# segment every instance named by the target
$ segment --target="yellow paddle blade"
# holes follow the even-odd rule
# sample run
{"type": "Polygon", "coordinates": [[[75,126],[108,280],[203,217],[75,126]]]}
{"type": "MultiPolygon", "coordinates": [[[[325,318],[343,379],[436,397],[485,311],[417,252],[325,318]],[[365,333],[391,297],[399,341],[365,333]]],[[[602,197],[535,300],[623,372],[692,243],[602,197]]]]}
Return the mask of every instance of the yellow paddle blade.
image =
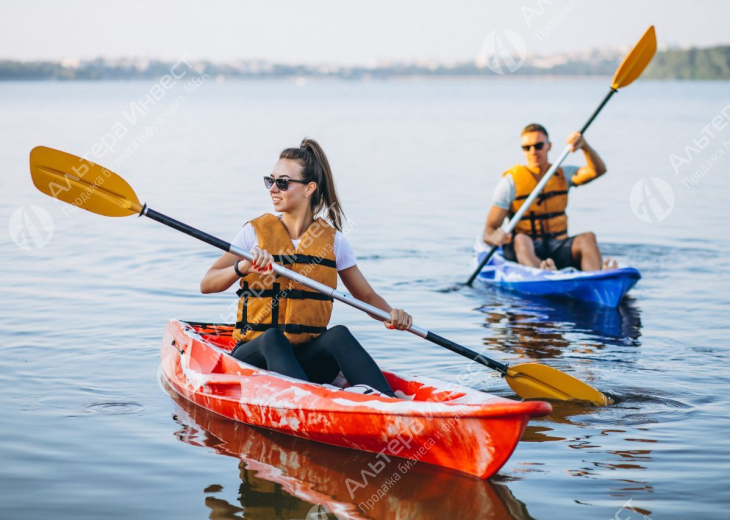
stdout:
{"type": "Polygon", "coordinates": [[[87,160],[55,149],[39,146],[32,150],[30,156],[30,167],[33,183],[40,191],[52,197],[97,214],[114,217],[130,216],[141,212],[142,206],[130,185],[115,173],[87,160]]]}
{"type": "Polygon", "coordinates": [[[628,85],[638,78],[652,59],[656,51],[657,46],[655,29],[654,26],[650,26],[639,41],[623,60],[616,72],[613,78],[611,88],[617,90],[628,85]]]}
{"type": "Polygon", "coordinates": [[[545,398],[559,400],[579,400],[588,401],[600,406],[607,405],[611,402],[604,394],[575,378],[565,373],[551,367],[535,363],[527,363],[508,368],[506,379],[510,387],[520,396],[524,398],[545,398]]]}

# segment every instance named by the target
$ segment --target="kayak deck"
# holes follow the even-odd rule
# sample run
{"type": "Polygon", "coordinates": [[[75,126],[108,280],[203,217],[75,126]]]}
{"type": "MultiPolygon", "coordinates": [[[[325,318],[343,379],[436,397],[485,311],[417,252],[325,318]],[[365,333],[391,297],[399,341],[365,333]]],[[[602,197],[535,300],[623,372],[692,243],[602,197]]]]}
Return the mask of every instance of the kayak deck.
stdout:
{"type": "MultiPolygon", "coordinates": [[[[581,271],[571,268],[553,271],[530,267],[506,260],[497,252],[483,268],[476,279],[483,283],[528,295],[549,297],[568,298],[590,302],[600,305],[616,307],[627,292],[641,279],[641,275],[637,269],[631,267],[602,271],[581,271]]],[[[477,264],[485,257],[487,251],[477,251],[476,260],[477,264]]]]}
{"type": "Polygon", "coordinates": [[[377,453],[388,463],[392,457],[418,460],[487,479],[498,471],[513,452],[530,418],[548,415],[552,409],[548,403],[538,401],[520,402],[502,398],[457,385],[426,378],[405,377],[391,372],[383,373],[399,399],[382,396],[357,394],[329,385],[320,385],[294,379],[248,365],[228,355],[233,345],[232,326],[190,323],[171,319],[164,335],[161,349],[162,371],[169,385],[180,395],[204,408],[234,420],[328,444],[377,453]]]}

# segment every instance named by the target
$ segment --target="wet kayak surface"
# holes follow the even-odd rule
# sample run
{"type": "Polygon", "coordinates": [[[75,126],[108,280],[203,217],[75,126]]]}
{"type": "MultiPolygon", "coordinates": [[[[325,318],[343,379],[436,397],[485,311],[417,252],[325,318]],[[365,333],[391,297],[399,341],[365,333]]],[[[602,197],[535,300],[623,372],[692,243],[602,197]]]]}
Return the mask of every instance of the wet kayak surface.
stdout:
{"type": "MultiPolygon", "coordinates": [[[[725,154],[696,184],[684,183],[730,136],[730,125],[691,163],[674,172],[668,156],[681,153],[729,102],[727,83],[637,82],[609,107],[586,136],[609,165],[606,177],[571,192],[568,210],[571,232],[594,231],[606,253],[639,270],[643,278],[616,309],[549,300],[485,288],[452,290],[469,275],[472,248],[500,173],[520,159],[517,136],[522,125],[539,117],[559,144],[605,94],[606,80],[510,80],[359,83],[211,82],[188,94],[184,103],[141,143],[137,139],[169,105],[165,98],[133,126],[121,113],[143,96],[153,83],[0,83],[0,109],[5,116],[0,131],[0,210],[7,232],[0,236],[0,286],[3,293],[0,422],[0,515],[3,519],[190,518],[303,518],[322,505],[341,518],[383,518],[384,510],[399,518],[664,518],[718,518],[730,504],[725,477],[730,463],[728,372],[730,274],[728,218],[729,156],[725,154]],[[120,120],[130,130],[101,162],[126,178],[144,200],[157,210],[230,240],[242,223],[271,209],[261,177],[269,172],[280,150],[307,135],[321,141],[333,166],[361,271],[388,301],[413,313],[417,324],[506,363],[538,361],[570,373],[609,394],[617,404],[602,409],[555,402],[553,415],[531,421],[513,456],[494,478],[486,482],[419,465],[403,468],[392,462],[364,483],[362,471],[380,467],[374,455],[314,443],[226,421],[174,397],[159,379],[159,345],[166,322],[171,318],[230,323],[235,293],[203,296],[197,291],[200,278],[218,255],[214,250],[145,219],[111,219],[68,211],[33,189],[28,171],[28,152],[40,144],[82,155],[120,120]],[[655,177],[670,186],[673,203],[647,204],[648,223],[632,211],[632,189],[639,180],[655,177]]],[[[381,365],[392,371],[454,381],[504,397],[515,397],[503,380],[483,368],[412,335],[387,330],[359,312],[336,303],[332,323],[346,323],[381,365]]]]}

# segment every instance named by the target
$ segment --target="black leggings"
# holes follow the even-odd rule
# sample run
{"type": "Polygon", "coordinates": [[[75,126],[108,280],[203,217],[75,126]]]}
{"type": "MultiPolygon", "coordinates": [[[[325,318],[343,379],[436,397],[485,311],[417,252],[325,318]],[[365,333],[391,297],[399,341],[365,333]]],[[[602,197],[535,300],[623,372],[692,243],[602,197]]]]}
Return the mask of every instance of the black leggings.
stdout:
{"type": "Polygon", "coordinates": [[[365,384],[393,398],[393,392],[376,363],[345,326],[338,325],[329,329],[308,343],[293,346],[279,329],[270,329],[260,336],[248,342],[239,344],[231,353],[233,357],[246,363],[291,377],[320,384],[331,383],[341,371],[351,385],[365,384]]]}

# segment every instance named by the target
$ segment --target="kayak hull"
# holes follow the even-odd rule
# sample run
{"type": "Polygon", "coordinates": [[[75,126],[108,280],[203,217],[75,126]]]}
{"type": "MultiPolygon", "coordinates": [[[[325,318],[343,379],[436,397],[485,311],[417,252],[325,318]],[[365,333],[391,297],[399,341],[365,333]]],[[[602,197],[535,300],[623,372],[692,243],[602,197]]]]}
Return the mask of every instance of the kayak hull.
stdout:
{"type": "MultiPolygon", "coordinates": [[[[530,267],[506,260],[497,252],[480,272],[477,278],[483,284],[528,295],[556,298],[566,298],[584,301],[605,306],[616,307],[625,295],[641,278],[639,271],[632,267],[603,271],[580,271],[572,269],[566,269],[558,271],[549,271],[530,267]]],[[[488,252],[479,250],[476,257],[477,266],[488,252]]]]}
{"type": "Polygon", "coordinates": [[[202,407],[230,419],[327,444],[377,453],[384,464],[412,464],[399,458],[419,461],[485,478],[493,476],[511,456],[530,418],[546,415],[551,411],[550,404],[538,401],[519,402],[501,398],[471,389],[431,379],[404,377],[393,373],[383,372],[400,399],[351,393],[336,387],[319,385],[293,379],[245,364],[228,355],[232,345],[231,326],[194,324],[173,320],[168,323],[161,347],[162,372],[169,385],[181,396],[202,407]]]}
{"type": "MultiPolygon", "coordinates": [[[[366,487],[354,489],[352,482],[362,482],[361,470],[371,464],[376,465],[383,457],[360,451],[336,448],[232,421],[204,409],[179,396],[168,387],[174,403],[174,421],[181,427],[174,436],[182,442],[243,461],[247,470],[240,473],[247,489],[257,489],[258,493],[243,493],[241,497],[243,506],[252,518],[306,518],[313,504],[321,505],[340,519],[357,520],[394,518],[403,519],[419,519],[434,518],[433,499],[438,497],[440,511],[448,511],[450,520],[500,520],[514,517],[516,511],[526,511],[526,507],[502,484],[439,470],[436,466],[423,464],[412,467],[396,483],[400,492],[389,492],[386,500],[379,499],[378,490],[391,488],[394,471],[382,471],[374,477],[369,474],[366,487]],[[303,501],[299,504],[289,503],[284,510],[271,511],[280,506],[281,501],[261,500],[267,491],[279,488],[303,501]]],[[[325,514],[308,516],[324,519],[325,514]]]]}

